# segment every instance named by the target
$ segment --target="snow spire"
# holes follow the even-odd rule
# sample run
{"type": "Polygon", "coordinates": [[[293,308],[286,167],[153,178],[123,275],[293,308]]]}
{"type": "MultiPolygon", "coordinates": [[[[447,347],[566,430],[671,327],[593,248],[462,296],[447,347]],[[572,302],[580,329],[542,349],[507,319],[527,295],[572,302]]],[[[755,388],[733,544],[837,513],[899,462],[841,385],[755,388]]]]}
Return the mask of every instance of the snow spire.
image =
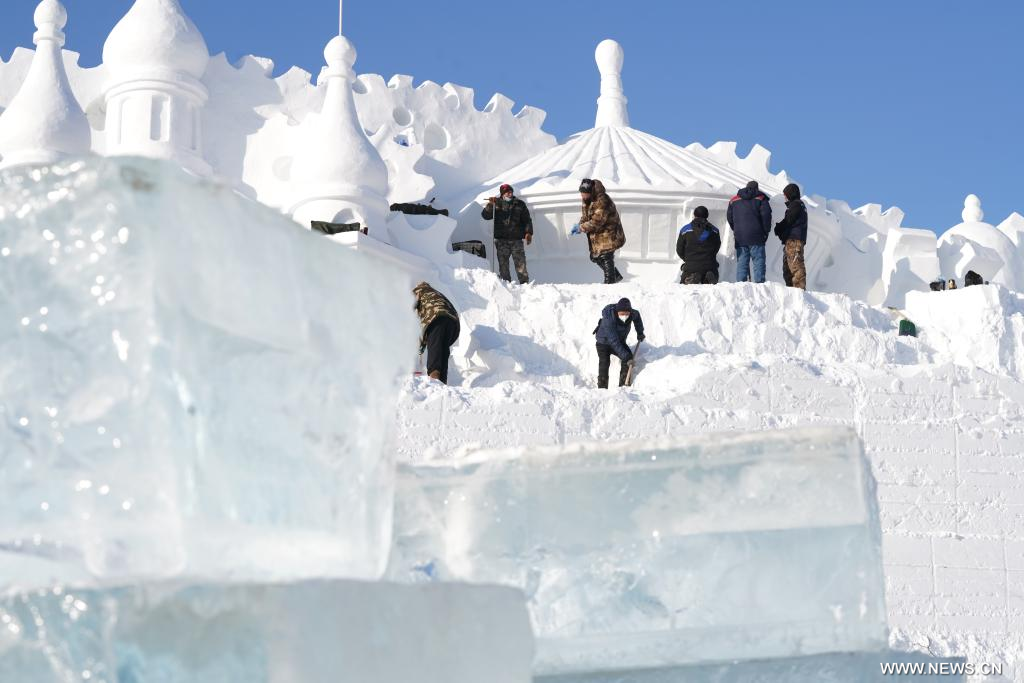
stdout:
{"type": "Polygon", "coordinates": [[[43,0],[35,10],[34,20],[37,30],[32,39],[37,47],[26,79],[9,106],[0,117],[0,167],[36,163],[51,163],[65,156],[88,154],[91,147],[91,130],[85,114],[73,94],[65,71],[61,49],[65,42],[64,28],[67,22],[67,12],[59,0],[43,0]]]}
{"type": "Polygon", "coordinates": [[[319,113],[310,114],[302,124],[298,149],[292,165],[292,203],[289,211],[298,222],[308,226],[311,220],[335,222],[358,222],[373,229],[383,230],[387,212],[388,170],[378,151],[369,140],[357,116],[352,88],[355,77],[353,67],[357,57],[356,49],[348,39],[340,35],[330,41],[324,51],[327,68],[322,72],[321,79],[326,79],[326,91],[323,107],[319,113]]]}
{"type": "Polygon", "coordinates": [[[114,28],[103,46],[103,60],[108,76],[105,86],[107,155],[136,155],[171,160],[196,173],[207,174],[212,170],[202,156],[201,113],[209,94],[201,81],[210,59],[206,42],[194,23],[186,16],[177,0],[135,0],[134,4],[114,28]]]}
{"type": "Polygon", "coordinates": [[[630,127],[627,109],[627,99],[624,94],[621,75],[624,58],[624,51],[620,44],[613,40],[607,38],[596,47],[595,58],[601,77],[600,96],[597,101],[598,106],[595,124],[595,128],[608,126],[615,127],[630,127]]]}
{"type": "Polygon", "coordinates": [[[984,217],[984,213],[982,210],[980,198],[974,194],[970,194],[965,198],[964,207],[961,215],[962,219],[965,223],[981,223],[984,217]]]}
{"type": "Polygon", "coordinates": [[[343,35],[343,0],[339,0],[339,24],[338,35],[341,36],[343,35]]]}

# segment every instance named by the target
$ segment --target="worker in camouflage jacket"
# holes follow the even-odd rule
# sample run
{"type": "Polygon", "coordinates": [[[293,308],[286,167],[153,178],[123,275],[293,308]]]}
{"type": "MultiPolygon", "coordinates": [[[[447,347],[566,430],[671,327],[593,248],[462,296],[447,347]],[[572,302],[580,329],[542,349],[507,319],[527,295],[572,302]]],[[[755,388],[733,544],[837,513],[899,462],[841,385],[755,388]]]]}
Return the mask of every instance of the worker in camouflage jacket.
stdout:
{"type": "Polygon", "coordinates": [[[533,225],[529,210],[524,201],[514,196],[513,187],[508,184],[502,184],[499,189],[499,196],[489,198],[482,211],[482,219],[494,221],[493,236],[500,277],[507,282],[511,281],[509,269],[509,258],[513,261],[519,283],[524,284],[529,281],[524,244],[531,245],[533,236],[533,225]]]}
{"type": "Polygon", "coordinates": [[[791,182],[784,188],[783,193],[786,200],[786,212],[783,220],[775,225],[775,234],[783,244],[784,252],[783,277],[786,285],[806,290],[806,271],[804,253],[808,230],[808,216],[806,207],[800,198],[801,194],[799,186],[791,182]]]}
{"type": "Polygon", "coordinates": [[[579,187],[582,201],[582,213],[578,227],[581,232],[587,235],[590,251],[590,260],[599,266],[603,273],[605,284],[613,284],[624,279],[614,264],[614,252],[625,244],[625,235],[619,214],[614,203],[607,193],[601,181],[594,179],[583,179],[579,187]]]}
{"type": "Polygon", "coordinates": [[[460,332],[460,325],[457,312],[450,300],[426,282],[421,282],[413,290],[416,300],[414,307],[420,319],[422,330],[420,341],[420,354],[427,350],[427,373],[431,378],[447,384],[448,376],[448,365],[452,346],[458,339],[460,332]]]}

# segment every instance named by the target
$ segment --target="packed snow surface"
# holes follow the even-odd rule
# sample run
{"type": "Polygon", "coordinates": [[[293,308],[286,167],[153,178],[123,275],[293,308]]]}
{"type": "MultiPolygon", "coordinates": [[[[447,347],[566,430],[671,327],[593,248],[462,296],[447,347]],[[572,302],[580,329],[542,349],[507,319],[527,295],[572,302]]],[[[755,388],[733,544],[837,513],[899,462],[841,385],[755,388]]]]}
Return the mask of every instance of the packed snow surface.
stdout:
{"type": "Polygon", "coordinates": [[[396,495],[396,547],[391,558],[390,577],[407,580],[460,580],[516,586],[526,593],[538,642],[536,673],[595,671],[752,659],[774,659],[832,652],[878,651],[885,645],[886,632],[880,534],[874,483],[858,437],[846,427],[803,430],[575,447],[478,454],[470,461],[405,469],[396,495]]]}
{"type": "Polygon", "coordinates": [[[414,316],[379,316],[375,312],[392,306],[408,312],[408,287],[398,270],[367,261],[223,187],[199,181],[167,164],[94,160],[0,174],[0,499],[0,590],[173,576],[281,579],[320,576],[378,577],[383,570],[391,531],[393,461],[385,447],[403,354],[416,337],[414,316]],[[335,293],[361,291],[340,305],[335,293]]]}

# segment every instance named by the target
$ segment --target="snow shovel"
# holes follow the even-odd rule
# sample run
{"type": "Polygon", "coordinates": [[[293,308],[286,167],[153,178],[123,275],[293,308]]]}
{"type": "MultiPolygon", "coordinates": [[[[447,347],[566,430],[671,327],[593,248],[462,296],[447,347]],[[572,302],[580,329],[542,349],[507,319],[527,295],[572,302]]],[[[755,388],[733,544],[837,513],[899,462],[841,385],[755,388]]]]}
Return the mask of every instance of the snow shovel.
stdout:
{"type": "Polygon", "coordinates": [[[418,362],[412,376],[422,376],[426,373],[424,372],[423,357],[423,353],[420,353],[418,357],[418,362]]]}
{"type": "Polygon", "coordinates": [[[636,371],[636,362],[638,350],[641,342],[637,341],[636,345],[633,350],[633,357],[629,364],[625,382],[625,386],[632,386],[633,381],[636,371]]]}

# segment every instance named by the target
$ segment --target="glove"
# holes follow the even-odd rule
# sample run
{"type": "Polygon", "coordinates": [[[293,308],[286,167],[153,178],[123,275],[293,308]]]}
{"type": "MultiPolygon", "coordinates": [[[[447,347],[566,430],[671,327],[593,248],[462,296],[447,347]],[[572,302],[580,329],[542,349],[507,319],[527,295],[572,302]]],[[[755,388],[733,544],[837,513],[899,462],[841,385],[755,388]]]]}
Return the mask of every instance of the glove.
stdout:
{"type": "Polygon", "coordinates": [[[639,336],[638,338],[638,342],[644,342],[644,341],[646,337],[644,336],[639,336]]]}
{"type": "Polygon", "coordinates": [[[581,233],[581,230],[579,224],[574,224],[570,232],[571,235],[577,235],[581,233]]]}
{"type": "Polygon", "coordinates": [[[530,245],[532,242],[532,237],[533,237],[532,233],[527,233],[525,236],[525,241],[526,245],[530,245]]]}
{"type": "Polygon", "coordinates": [[[426,347],[424,346],[420,346],[419,351],[419,355],[421,355],[422,356],[426,349],[426,347]]]}

